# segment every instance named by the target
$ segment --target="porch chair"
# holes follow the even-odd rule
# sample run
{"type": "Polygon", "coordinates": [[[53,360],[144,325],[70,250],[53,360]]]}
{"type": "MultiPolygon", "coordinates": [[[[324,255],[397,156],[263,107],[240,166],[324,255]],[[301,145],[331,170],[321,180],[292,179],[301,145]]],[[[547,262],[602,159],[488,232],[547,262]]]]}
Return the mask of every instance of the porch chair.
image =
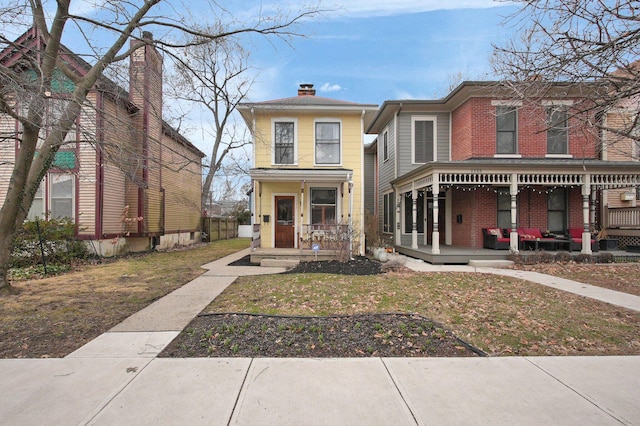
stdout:
{"type": "Polygon", "coordinates": [[[482,228],[483,238],[483,248],[498,250],[506,250],[510,248],[510,238],[504,237],[503,228],[482,228]]]}
{"type": "MultiPolygon", "coordinates": [[[[582,247],[582,236],[583,228],[569,228],[568,232],[570,237],[570,251],[581,251],[582,247]]],[[[591,249],[593,253],[599,251],[599,244],[595,239],[591,239],[591,249]]]]}

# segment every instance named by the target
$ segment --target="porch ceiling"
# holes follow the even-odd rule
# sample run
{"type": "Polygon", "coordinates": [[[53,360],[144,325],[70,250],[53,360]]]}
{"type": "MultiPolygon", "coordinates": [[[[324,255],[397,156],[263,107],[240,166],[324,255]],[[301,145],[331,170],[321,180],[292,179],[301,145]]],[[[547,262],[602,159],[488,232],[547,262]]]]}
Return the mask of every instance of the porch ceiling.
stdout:
{"type": "Polygon", "coordinates": [[[262,168],[250,169],[249,175],[253,180],[264,182],[274,182],[297,181],[316,182],[339,181],[348,182],[350,178],[353,174],[353,170],[349,169],[284,169],[262,168]]]}

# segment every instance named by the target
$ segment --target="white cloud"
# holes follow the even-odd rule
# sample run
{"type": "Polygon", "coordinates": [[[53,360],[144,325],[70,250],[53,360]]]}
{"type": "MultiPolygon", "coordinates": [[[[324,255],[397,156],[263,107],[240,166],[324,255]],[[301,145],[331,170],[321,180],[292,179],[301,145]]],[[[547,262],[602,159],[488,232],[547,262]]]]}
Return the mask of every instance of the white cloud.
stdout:
{"type": "Polygon", "coordinates": [[[334,92],[342,90],[342,88],[340,85],[336,84],[325,83],[318,89],[322,92],[334,92]]]}
{"type": "Polygon", "coordinates": [[[460,9],[471,8],[486,8],[502,6],[509,4],[505,2],[499,2],[495,0],[446,0],[448,1],[437,0],[345,0],[338,4],[332,5],[330,0],[323,4],[324,7],[335,8],[340,16],[356,16],[361,17],[384,16],[412,13],[419,13],[440,10],[460,9]]]}

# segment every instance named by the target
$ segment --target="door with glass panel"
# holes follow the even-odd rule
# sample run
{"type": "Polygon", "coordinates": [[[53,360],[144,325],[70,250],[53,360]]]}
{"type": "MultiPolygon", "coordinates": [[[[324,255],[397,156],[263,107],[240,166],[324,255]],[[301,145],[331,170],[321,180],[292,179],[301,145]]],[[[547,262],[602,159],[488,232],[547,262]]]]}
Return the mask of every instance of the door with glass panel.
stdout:
{"type": "Polygon", "coordinates": [[[277,196],[275,199],[276,214],[275,229],[275,248],[295,248],[295,243],[294,237],[295,233],[295,212],[294,207],[295,205],[293,196],[277,196]]]}

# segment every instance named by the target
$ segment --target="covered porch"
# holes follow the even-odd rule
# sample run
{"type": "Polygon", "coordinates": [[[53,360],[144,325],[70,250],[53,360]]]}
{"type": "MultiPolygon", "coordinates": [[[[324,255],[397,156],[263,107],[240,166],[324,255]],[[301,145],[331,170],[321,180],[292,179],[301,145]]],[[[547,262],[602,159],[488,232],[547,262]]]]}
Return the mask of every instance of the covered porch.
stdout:
{"type": "Polygon", "coordinates": [[[353,171],[346,169],[330,169],[252,169],[249,175],[253,178],[252,209],[253,232],[252,245],[253,252],[262,252],[269,256],[282,255],[298,258],[323,258],[350,257],[353,253],[358,254],[362,252],[363,238],[359,238],[354,221],[361,222],[361,209],[357,208],[354,216],[354,194],[353,171]]]}
{"type": "Polygon", "coordinates": [[[564,225],[559,231],[565,233],[570,226],[582,229],[581,253],[591,254],[592,233],[602,225],[598,220],[603,214],[599,207],[599,193],[606,189],[633,187],[640,184],[640,164],[629,162],[610,162],[595,160],[551,159],[499,159],[495,158],[427,164],[391,182],[396,199],[395,224],[392,239],[396,250],[430,262],[461,263],[470,258],[505,258],[510,253],[518,253],[522,248],[519,243],[518,227],[533,224],[521,224],[524,213],[522,207],[527,206],[528,221],[546,230],[552,214],[548,214],[545,195],[537,198],[530,194],[547,194],[560,190],[565,191],[565,207],[556,215],[564,225]],[[486,250],[479,241],[482,227],[500,227],[500,221],[509,234],[509,250],[486,250]],[[496,197],[468,197],[472,190],[505,194],[506,207],[497,206],[496,197]],[[529,194],[526,200],[519,196],[529,194]],[[544,205],[537,204],[543,199],[544,205]]]}

